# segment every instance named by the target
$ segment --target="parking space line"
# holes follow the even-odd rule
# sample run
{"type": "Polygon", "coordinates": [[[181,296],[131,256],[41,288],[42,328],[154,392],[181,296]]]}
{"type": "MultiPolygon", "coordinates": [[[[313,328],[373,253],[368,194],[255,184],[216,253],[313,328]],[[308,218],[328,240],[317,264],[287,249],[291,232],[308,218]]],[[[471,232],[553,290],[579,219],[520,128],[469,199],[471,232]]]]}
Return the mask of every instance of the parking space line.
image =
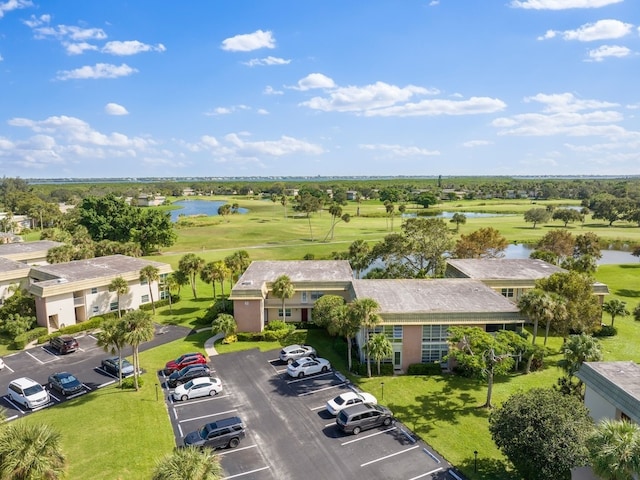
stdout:
{"type": "Polygon", "coordinates": [[[180,437],[181,438],[185,437],[184,436],[182,429],[180,424],[177,425],[179,431],[180,437]]]}
{"type": "Polygon", "coordinates": [[[442,467],[440,467],[438,468],[433,470],[412,478],[408,480],[417,480],[424,477],[431,475],[435,473],[443,470],[442,467]]]}
{"type": "Polygon", "coordinates": [[[395,426],[369,435],[362,436],[358,436],[358,438],[353,440],[348,441],[341,444],[341,446],[347,445],[358,441],[363,440],[382,434],[386,433],[393,430],[398,429],[395,426]]]}
{"type": "Polygon", "coordinates": [[[51,393],[49,393],[50,397],[57,401],[58,402],[60,402],[60,399],[55,396],[51,393]]]}
{"type": "Polygon", "coordinates": [[[117,381],[116,380],[112,380],[107,382],[106,382],[102,384],[98,385],[97,389],[99,389],[113,384],[117,381]]]}
{"type": "Polygon", "coordinates": [[[329,375],[333,375],[333,371],[329,371],[325,373],[315,374],[311,376],[306,376],[287,381],[287,384],[291,384],[296,383],[303,381],[310,380],[308,379],[320,378],[329,375]]]}
{"type": "Polygon", "coordinates": [[[17,410],[23,414],[25,414],[26,413],[19,404],[15,403],[8,395],[5,396],[1,398],[3,398],[10,404],[16,408],[17,410]]]}
{"type": "Polygon", "coordinates": [[[257,448],[257,444],[252,444],[254,445],[250,445],[229,450],[224,451],[217,453],[218,457],[223,455],[240,451],[252,448],[257,448]]]}
{"type": "Polygon", "coordinates": [[[9,367],[9,366],[5,364],[5,368],[13,373],[15,373],[15,371],[9,367]]]}
{"type": "Polygon", "coordinates": [[[43,365],[46,363],[44,362],[43,362],[30,353],[31,352],[25,351],[25,353],[38,362],[43,365]]]}
{"type": "Polygon", "coordinates": [[[187,406],[196,404],[213,400],[217,399],[221,399],[229,397],[231,395],[217,395],[212,397],[210,396],[198,400],[188,401],[190,400],[184,401],[176,402],[171,393],[170,396],[170,402],[176,407],[187,406]]]}
{"type": "Polygon", "coordinates": [[[180,420],[179,423],[181,423],[198,420],[215,416],[236,412],[239,410],[237,409],[232,409],[232,410],[221,412],[215,413],[208,415],[186,419],[184,420],[180,420]]]}
{"type": "Polygon", "coordinates": [[[257,469],[255,469],[251,471],[245,472],[238,474],[226,477],[225,476],[223,480],[227,480],[235,478],[240,477],[254,473],[265,470],[271,468],[268,466],[257,469]]]}
{"type": "Polygon", "coordinates": [[[4,422],[7,423],[10,421],[11,421],[19,417],[19,415],[15,415],[4,419],[4,422]]]}
{"type": "Polygon", "coordinates": [[[326,387],[312,391],[299,394],[298,397],[301,397],[314,394],[320,392],[344,386],[344,383],[336,385],[326,387]]]}
{"type": "Polygon", "coordinates": [[[428,455],[437,463],[441,463],[440,459],[439,459],[432,453],[426,448],[423,448],[423,451],[428,455]]]}
{"type": "Polygon", "coordinates": [[[88,389],[67,397],[66,396],[67,400],[73,399],[88,393],[90,390],[89,388],[85,386],[88,389]]]}
{"type": "Polygon", "coordinates": [[[375,460],[370,461],[360,465],[362,467],[368,466],[368,465],[379,462],[398,455],[411,451],[417,448],[419,448],[419,445],[417,445],[407,449],[379,458],[375,460]]]}

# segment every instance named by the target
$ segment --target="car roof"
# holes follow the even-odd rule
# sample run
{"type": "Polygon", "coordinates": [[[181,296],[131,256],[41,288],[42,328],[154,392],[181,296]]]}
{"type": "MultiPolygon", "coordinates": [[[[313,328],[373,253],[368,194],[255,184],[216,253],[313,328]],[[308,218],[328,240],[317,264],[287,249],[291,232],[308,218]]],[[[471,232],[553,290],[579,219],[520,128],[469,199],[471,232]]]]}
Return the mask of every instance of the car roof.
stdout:
{"type": "Polygon", "coordinates": [[[194,384],[209,382],[211,382],[211,377],[197,377],[193,379],[190,381],[194,384]]]}
{"type": "Polygon", "coordinates": [[[240,417],[236,416],[233,417],[225,418],[209,424],[210,428],[220,428],[240,423],[243,423],[240,417]]]}
{"type": "Polygon", "coordinates": [[[39,383],[28,377],[21,377],[9,382],[12,384],[14,384],[22,388],[28,387],[39,383]]]}
{"type": "Polygon", "coordinates": [[[343,410],[347,415],[357,414],[361,413],[375,409],[375,407],[369,404],[365,403],[359,403],[348,407],[343,410]]]}
{"type": "Polygon", "coordinates": [[[64,376],[74,376],[74,375],[68,372],[55,372],[57,373],[53,373],[51,376],[61,377],[64,376]]]}

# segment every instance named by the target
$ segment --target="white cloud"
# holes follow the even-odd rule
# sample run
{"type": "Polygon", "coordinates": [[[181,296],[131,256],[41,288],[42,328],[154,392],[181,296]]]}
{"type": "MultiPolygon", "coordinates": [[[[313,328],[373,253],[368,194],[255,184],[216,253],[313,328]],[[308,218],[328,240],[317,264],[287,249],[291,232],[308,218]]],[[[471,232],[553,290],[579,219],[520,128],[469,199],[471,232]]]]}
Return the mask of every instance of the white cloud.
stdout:
{"type": "Polygon", "coordinates": [[[359,148],[366,150],[387,152],[396,157],[425,156],[435,156],[440,155],[440,151],[434,151],[412,146],[408,146],[384,144],[360,144],[359,148]]]}
{"type": "Polygon", "coordinates": [[[119,66],[111,64],[99,63],[93,66],[84,66],[77,69],[64,71],[59,71],[56,78],[60,80],[79,79],[92,79],[115,78],[132,75],[132,74],[137,72],[138,70],[125,64],[119,66]]]}
{"type": "Polygon", "coordinates": [[[257,113],[260,115],[269,115],[269,111],[265,109],[261,108],[257,110],[257,113]]]}
{"type": "Polygon", "coordinates": [[[263,92],[266,95],[282,95],[285,93],[284,92],[279,90],[275,90],[272,86],[266,86],[263,92]]]}
{"type": "Polygon", "coordinates": [[[109,115],[119,116],[124,115],[128,115],[129,113],[125,107],[121,105],[114,103],[108,103],[105,107],[105,112],[109,115]]]}
{"type": "Polygon", "coordinates": [[[82,54],[86,51],[97,51],[98,47],[94,45],[90,44],[86,42],[72,43],[62,42],[66,50],[69,55],[77,55],[82,54]]]}
{"type": "Polygon", "coordinates": [[[472,97],[467,100],[446,100],[440,99],[428,100],[424,100],[417,103],[408,103],[401,105],[379,109],[368,110],[363,114],[366,116],[396,116],[400,117],[417,116],[431,116],[450,115],[450,116],[493,113],[506,109],[506,103],[499,99],[487,97],[472,97]]]}
{"type": "Polygon", "coordinates": [[[50,17],[44,15],[36,19],[32,15],[32,20],[24,23],[33,28],[35,38],[39,39],[43,39],[51,37],[56,39],[77,42],[82,42],[90,40],[103,40],[107,38],[107,34],[101,28],[83,28],[75,26],[59,25],[53,27],[48,25],[50,17]]]}
{"type": "Polygon", "coordinates": [[[512,0],[511,6],[517,8],[540,10],[560,10],[578,8],[598,8],[622,2],[624,0],[512,0]]]}
{"type": "Polygon", "coordinates": [[[0,19],[4,16],[5,13],[15,10],[30,7],[34,4],[29,0],[8,0],[5,2],[0,2],[0,19]]]}
{"type": "Polygon", "coordinates": [[[600,40],[617,39],[628,35],[633,30],[633,25],[612,19],[604,19],[593,23],[585,24],[574,30],[558,31],[554,31],[550,30],[546,32],[544,36],[537,38],[541,40],[553,38],[557,35],[561,35],[563,39],[568,41],[575,40],[583,42],[587,42],[600,40]]]}
{"type": "Polygon", "coordinates": [[[228,38],[223,40],[221,48],[224,50],[234,52],[238,51],[245,52],[251,51],[263,48],[267,48],[271,49],[275,48],[275,41],[271,31],[267,31],[257,30],[256,32],[249,34],[243,34],[228,38]]]}
{"type": "Polygon", "coordinates": [[[463,146],[467,148],[472,148],[482,146],[492,145],[494,143],[493,142],[485,140],[472,140],[463,143],[463,146]]]}
{"type": "Polygon", "coordinates": [[[139,53],[151,51],[160,52],[167,51],[163,44],[152,45],[146,44],[136,40],[131,41],[111,41],[106,43],[102,50],[102,52],[114,55],[123,56],[134,55],[139,53]]]}
{"type": "Polygon", "coordinates": [[[597,62],[603,61],[605,58],[612,57],[622,58],[630,55],[632,51],[628,48],[623,46],[609,45],[604,45],[599,47],[588,52],[589,60],[597,62]]]}
{"type": "Polygon", "coordinates": [[[281,156],[300,153],[315,154],[319,154],[324,153],[324,149],[319,145],[314,144],[288,136],[282,136],[279,140],[249,142],[242,140],[239,134],[232,133],[225,136],[225,140],[232,144],[236,154],[243,157],[260,155],[281,156]]]}
{"type": "Polygon", "coordinates": [[[618,107],[620,104],[595,100],[583,99],[578,99],[572,93],[552,94],[543,94],[541,93],[534,96],[524,98],[525,103],[533,102],[537,102],[544,105],[543,111],[546,113],[553,113],[576,112],[584,110],[592,110],[597,109],[618,107]]]}
{"type": "Polygon", "coordinates": [[[241,110],[250,110],[251,108],[245,105],[239,104],[241,105],[237,105],[228,107],[217,107],[212,110],[204,113],[206,116],[210,116],[227,115],[235,112],[241,110]]]}
{"type": "Polygon", "coordinates": [[[335,88],[335,83],[331,78],[319,73],[313,73],[308,75],[302,79],[298,81],[297,87],[290,87],[292,88],[303,91],[320,88],[322,89],[335,88]]]}
{"type": "Polygon", "coordinates": [[[244,64],[252,67],[255,66],[265,66],[282,65],[286,65],[292,62],[288,60],[276,57],[269,56],[264,58],[258,59],[252,59],[246,62],[243,62],[244,64]]]}

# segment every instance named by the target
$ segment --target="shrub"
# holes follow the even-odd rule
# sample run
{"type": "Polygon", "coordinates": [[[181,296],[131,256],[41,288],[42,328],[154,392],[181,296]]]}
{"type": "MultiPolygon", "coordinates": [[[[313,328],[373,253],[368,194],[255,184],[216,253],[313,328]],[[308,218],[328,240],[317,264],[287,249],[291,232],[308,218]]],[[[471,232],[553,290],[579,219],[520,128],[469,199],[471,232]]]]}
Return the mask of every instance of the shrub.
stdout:
{"type": "Polygon", "coordinates": [[[228,314],[233,315],[233,302],[228,300],[217,298],[207,309],[202,317],[198,318],[196,322],[199,325],[211,325],[214,320],[221,314],[228,314]]]}
{"type": "MultiPolygon", "coordinates": [[[[140,305],[139,309],[144,311],[148,311],[153,310],[155,304],[155,308],[163,307],[169,305],[169,300],[168,298],[160,300],[157,300],[152,303],[148,303],[140,305]]],[[[175,296],[172,296],[172,305],[176,303],[175,296]]]]}
{"type": "Polygon", "coordinates": [[[432,362],[430,363],[417,363],[409,365],[407,370],[407,374],[412,375],[440,375],[442,372],[442,368],[439,362],[432,362]]]}
{"type": "Polygon", "coordinates": [[[287,329],[281,329],[279,330],[265,330],[263,333],[263,340],[268,341],[280,341],[287,337],[291,331],[287,329]]]}
{"type": "MultiPolygon", "coordinates": [[[[134,389],[135,387],[134,380],[133,376],[122,379],[121,389],[134,389]]],[[[138,377],[138,387],[142,387],[144,383],[144,381],[142,377],[138,377]]]]}
{"type": "Polygon", "coordinates": [[[39,339],[43,335],[47,334],[47,327],[37,327],[37,328],[30,330],[19,335],[14,338],[12,346],[16,349],[25,349],[26,345],[34,340],[39,339]]]}
{"type": "Polygon", "coordinates": [[[609,325],[602,325],[600,329],[601,330],[595,331],[593,336],[596,337],[611,337],[617,335],[617,331],[616,327],[609,325]]]}
{"type": "Polygon", "coordinates": [[[229,344],[234,343],[238,341],[238,338],[236,334],[232,334],[224,338],[222,342],[224,344],[229,344]]]}
{"type": "MultiPolygon", "coordinates": [[[[365,377],[367,376],[367,366],[366,362],[361,363],[358,361],[354,361],[352,364],[352,372],[360,376],[365,377]]],[[[389,363],[382,363],[380,366],[380,376],[392,376],[394,373],[394,369],[393,364],[389,363]]],[[[372,377],[378,376],[377,364],[375,362],[371,362],[371,371],[372,377]]]]}
{"type": "Polygon", "coordinates": [[[110,313],[103,316],[97,316],[83,322],[65,327],[57,331],[50,334],[47,333],[47,329],[43,327],[44,333],[40,335],[37,339],[38,344],[42,344],[48,342],[50,338],[63,335],[63,334],[70,335],[80,332],[89,330],[98,329],[107,318],[110,318],[114,315],[110,313]]]}
{"type": "Polygon", "coordinates": [[[266,331],[272,331],[283,330],[292,331],[296,328],[295,324],[283,322],[285,321],[276,320],[275,321],[271,321],[266,325],[265,330],[266,331]]]}

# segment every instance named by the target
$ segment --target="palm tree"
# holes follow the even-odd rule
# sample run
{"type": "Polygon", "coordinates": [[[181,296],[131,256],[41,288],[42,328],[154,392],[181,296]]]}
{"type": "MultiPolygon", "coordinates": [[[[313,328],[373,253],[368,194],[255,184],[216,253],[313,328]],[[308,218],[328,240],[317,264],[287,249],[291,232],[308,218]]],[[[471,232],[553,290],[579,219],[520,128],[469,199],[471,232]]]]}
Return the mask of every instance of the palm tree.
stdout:
{"type": "Polygon", "coordinates": [[[180,295],[181,289],[181,287],[186,285],[189,284],[189,279],[187,275],[182,270],[178,270],[173,272],[168,276],[172,277],[175,281],[176,286],[177,284],[177,291],[178,295],[180,295]]]}
{"type": "Polygon", "coordinates": [[[232,274],[231,270],[223,260],[218,261],[214,262],[214,272],[213,270],[214,282],[219,280],[221,287],[221,293],[224,298],[224,294],[225,296],[224,289],[224,282],[226,278],[231,276],[232,274]]]}
{"type": "MultiPolygon", "coordinates": [[[[379,304],[374,300],[370,298],[355,299],[349,306],[348,315],[352,316],[353,322],[362,326],[365,330],[364,334],[365,344],[368,342],[369,336],[369,329],[373,327],[381,322],[381,318],[378,314],[379,308],[379,304]]],[[[371,369],[369,352],[365,349],[368,377],[371,377],[371,369]]]]}
{"type": "Polygon", "coordinates": [[[372,336],[365,345],[365,349],[370,357],[371,357],[376,361],[377,365],[378,375],[381,375],[381,359],[390,358],[393,354],[393,346],[383,333],[379,333],[372,336]]]}
{"type": "Polygon", "coordinates": [[[179,287],[176,277],[172,274],[167,275],[164,281],[164,286],[168,295],[167,297],[169,301],[170,312],[172,310],[172,296],[171,292],[179,287]]]}
{"type": "Polygon", "coordinates": [[[152,283],[159,281],[159,269],[152,265],[147,265],[140,270],[139,275],[140,281],[146,281],[148,285],[149,293],[153,311],[154,316],[156,314],[155,305],[152,290],[152,283]]]}
{"type": "Polygon", "coordinates": [[[466,224],[467,216],[461,213],[454,213],[450,221],[450,223],[455,223],[456,225],[456,232],[460,231],[459,230],[459,225],[462,224],[466,224]]]}
{"type": "Polygon", "coordinates": [[[20,421],[3,427],[0,436],[0,478],[4,480],[38,480],[42,479],[55,480],[63,478],[65,473],[66,459],[61,450],[61,435],[48,425],[27,423],[20,421]]]}
{"type": "Polygon", "coordinates": [[[139,390],[138,380],[139,370],[139,346],[143,343],[152,340],[155,334],[155,330],[152,318],[148,313],[142,310],[135,310],[124,315],[123,320],[126,326],[124,336],[124,340],[132,347],[133,353],[134,377],[134,384],[136,391],[139,390]]]}
{"type": "Polygon", "coordinates": [[[287,217],[287,212],[288,196],[287,198],[286,194],[283,194],[280,199],[280,201],[282,205],[284,208],[284,218],[286,221],[287,217]]]}
{"type": "Polygon", "coordinates": [[[192,289],[194,299],[197,299],[196,284],[196,277],[198,273],[203,267],[205,263],[205,260],[193,253],[188,253],[183,256],[179,261],[179,270],[183,272],[188,279],[192,289]]]}
{"type": "Polygon", "coordinates": [[[212,334],[224,333],[226,339],[237,332],[237,324],[233,315],[223,313],[218,315],[212,323],[212,334]]]}
{"type": "Polygon", "coordinates": [[[215,280],[216,282],[215,273],[215,266],[214,262],[207,262],[203,267],[200,272],[200,279],[205,283],[209,283],[212,285],[213,293],[213,298],[215,302],[216,294],[215,280]]]}
{"type": "Polygon", "coordinates": [[[223,470],[219,461],[219,457],[210,450],[206,449],[201,450],[195,447],[186,447],[175,450],[161,459],[156,465],[152,478],[152,480],[219,480],[223,478],[223,470]]]}
{"type": "Polygon", "coordinates": [[[118,315],[121,319],[121,310],[122,312],[120,301],[121,295],[126,295],[129,290],[129,286],[127,281],[123,277],[119,276],[114,278],[108,286],[108,290],[111,292],[116,292],[117,296],[118,306],[118,315]]]}
{"type": "Polygon", "coordinates": [[[632,422],[605,419],[597,425],[592,435],[587,441],[587,446],[590,456],[592,469],[602,480],[624,480],[636,478],[640,475],[640,426],[632,422]]]}
{"type": "Polygon", "coordinates": [[[348,314],[349,313],[348,306],[343,303],[332,310],[330,314],[330,321],[326,326],[327,330],[330,335],[339,335],[345,338],[347,343],[348,365],[348,370],[351,371],[352,367],[352,340],[358,333],[361,329],[360,319],[348,314]]]}
{"type": "MultiPolygon", "coordinates": [[[[122,350],[126,344],[124,336],[125,332],[125,324],[122,319],[117,319],[112,319],[106,320],[102,323],[101,330],[97,335],[97,345],[110,354],[118,354],[119,362],[120,366],[122,363],[122,350]]],[[[120,369],[119,371],[118,378],[120,386],[122,381],[122,375],[120,369]]]]}
{"type": "Polygon", "coordinates": [[[616,316],[625,317],[631,314],[626,307],[626,302],[614,298],[606,302],[602,306],[602,310],[611,315],[611,326],[614,327],[614,321],[616,316]]]}
{"type": "Polygon", "coordinates": [[[561,352],[565,357],[557,363],[566,373],[570,379],[579,370],[582,363],[587,362],[601,361],[603,356],[600,342],[595,338],[586,334],[581,334],[577,335],[571,335],[562,348],[561,352]]]}
{"type": "Polygon", "coordinates": [[[286,321],[285,300],[293,297],[295,290],[294,286],[290,278],[286,275],[280,275],[274,282],[272,286],[272,291],[274,295],[282,300],[282,312],[283,320],[286,321]]]}
{"type": "Polygon", "coordinates": [[[554,301],[550,294],[540,289],[532,289],[523,294],[518,303],[518,308],[531,319],[533,320],[533,333],[532,344],[536,344],[538,326],[540,321],[546,322],[549,326],[554,317],[554,301]]]}

